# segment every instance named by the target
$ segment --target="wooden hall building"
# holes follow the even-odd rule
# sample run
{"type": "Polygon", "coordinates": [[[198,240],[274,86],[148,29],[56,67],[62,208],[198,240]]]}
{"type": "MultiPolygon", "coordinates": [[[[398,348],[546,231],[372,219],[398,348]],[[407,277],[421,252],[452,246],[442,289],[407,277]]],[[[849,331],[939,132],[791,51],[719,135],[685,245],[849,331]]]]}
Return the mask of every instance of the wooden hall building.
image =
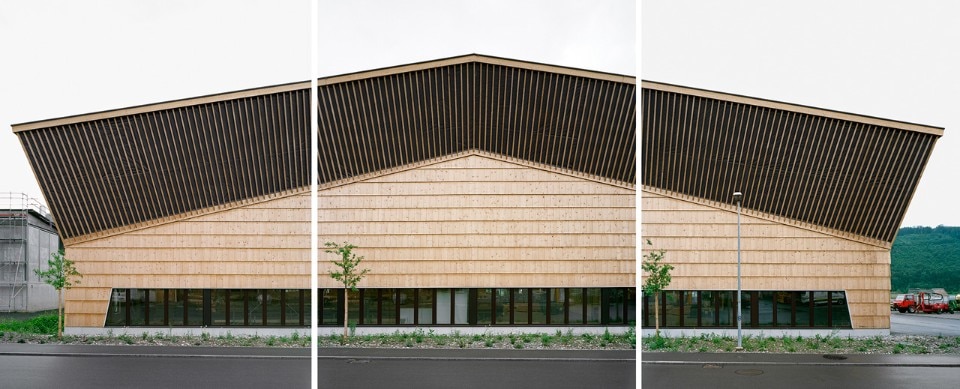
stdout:
{"type": "MultiPolygon", "coordinates": [[[[643,250],[665,250],[667,262],[675,266],[672,283],[661,298],[660,326],[667,334],[736,333],[737,258],[738,254],[737,206],[732,193],[742,192],[741,230],[742,308],[743,329],[757,333],[837,331],[861,335],[889,333],[890,249],[924,169],[943,128],[921,125],[655,82],[642,81],[641,237],[654,243],[643,250]]],[[[655,326],[652,297],[643,296],[641,325],[647,333],[655,326]]]]}
{"type": "MultiPolygon", "coordinates": [[[[471,328],[518,327],[625,328],[635,320],[636,232],[636,83],[634,77],[478,55],[469,55],[319,79],[317,94],[319,241],[354,243],[370,272],[349,299],[358,327],[379,330],[419,326],[471,328]]],[[[223,328],[229,330],[309,326],[311,315],[317,315],[321,326],[342,327],[343,293],[327,275],[329,256],[321,252],[320,290],[310,291],[310,83],[296,83],[14,125],[58,225],[68,254],[85,278],[67,293],[68,329],[79,332],[106,327],[223,328]],[[310,307],[313,292],[318,293],[318,306],[310,307]]]]}

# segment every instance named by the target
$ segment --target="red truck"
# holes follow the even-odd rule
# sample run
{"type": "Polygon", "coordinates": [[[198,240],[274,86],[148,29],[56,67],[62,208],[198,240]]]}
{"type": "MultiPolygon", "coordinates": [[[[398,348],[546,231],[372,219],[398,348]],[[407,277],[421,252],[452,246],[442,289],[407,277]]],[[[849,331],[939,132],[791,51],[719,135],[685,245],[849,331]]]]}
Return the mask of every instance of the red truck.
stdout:
{"type": "Polygon", "coordinates": [[[905,312],[914,313],[917,309],[917,300],[915,294],[899,294],[891,304],[891,309],[896,310],[901,313],[907,313],[905,312]]]}

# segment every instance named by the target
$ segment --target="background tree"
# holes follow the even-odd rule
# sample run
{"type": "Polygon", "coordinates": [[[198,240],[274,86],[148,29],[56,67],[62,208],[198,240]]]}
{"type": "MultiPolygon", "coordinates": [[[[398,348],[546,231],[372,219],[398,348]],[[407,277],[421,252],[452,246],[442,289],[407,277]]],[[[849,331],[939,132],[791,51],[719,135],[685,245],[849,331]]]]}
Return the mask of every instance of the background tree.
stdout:
{"type": "Polygon", "coordinates": [[[77,278],[83,277],[76,269],[73,262],[66,258],[62,250],[56,253],[53,253],[48,261],[48,268],[42,272],[41,269],[34,269],[35,274],[44,282],[54,287],[58,293],[58,312],[57,335],[58,339],[62,339],[63,324],[65,321],[65,313],[63,307],[63,290],[81,282],[77,278]]]}
{"type": "Polygon", "coordinates": [[[343,339],[346,340],[348,335],[348,295],[349,291],[358,292],[356,285],[370,269],[359,269],[359,265],[363,257],[354,255],[351,251],[357,247],[346,242],[342,245],[331,242],[326,242],[325,245],[328,249],[324,252],[340,255],[340,260],[331,261],[339,270],[330,272],[330,276],[334,279],[343,284],[345,292],[344,295],[344,332],[343,339]]]}
{"type": "MultiPolygon", "coordinates": [[[[671,281],[670,271],[675,267],[665,263],[661,263],[665,254],[665,250],[657,250],[649,253],[643,256],[642,270],[648,274],[643,283],[642,288],[644,294],[653,295],[655,302],[655,327],[656,329],[655,336],[659,336],[659,309],[658,305],[661,291],[667,287],[671,281]]],[[[648,239],[645,243],[652,246],[652,242],[648,239]]]]}

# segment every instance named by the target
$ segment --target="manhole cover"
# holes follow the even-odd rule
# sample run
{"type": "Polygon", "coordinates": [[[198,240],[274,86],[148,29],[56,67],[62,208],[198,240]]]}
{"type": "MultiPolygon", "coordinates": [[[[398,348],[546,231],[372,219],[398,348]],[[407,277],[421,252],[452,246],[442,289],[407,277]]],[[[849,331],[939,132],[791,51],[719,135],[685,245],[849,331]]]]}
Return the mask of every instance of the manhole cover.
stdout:
{"type": "Polygon", "coordinates": [[[845,356],[841,355],[829,354],[825,354],[827,355],[823,355],[823,358],[831,360],[845,360],[848,358],[845,356]]]}
{"type": "Polygon", "coordinates": [[[756,369],[739,369],[741,370],[736,370],[735,373],[739,375],[752,376],[762,375],[764,373],[762,370],[756,369]]]}
{"type": "Polygon", "coordinates": [[[702,366],[705,369],[718,369],[723,367],[717,364],[706,364],[702,366]]]}
{"type": "Polygon", "coordinates": [[[351,364],[363,364],[371,362],[369,361],[371,360],[357,359],[349,359],[347,362],[351,364]]]}

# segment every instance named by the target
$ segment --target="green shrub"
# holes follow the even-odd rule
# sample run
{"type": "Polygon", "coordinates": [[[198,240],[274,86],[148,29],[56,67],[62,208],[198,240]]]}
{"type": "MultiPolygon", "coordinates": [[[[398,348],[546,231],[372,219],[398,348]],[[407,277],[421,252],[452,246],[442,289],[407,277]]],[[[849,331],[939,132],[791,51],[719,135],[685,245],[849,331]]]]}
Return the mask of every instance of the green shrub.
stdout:
{"type": "Polygon", "coordinates": [[[0,331],[24,334],[36,334],[55,335],[56,333],[58,319],[56,314],[41,315],[25,320],[11,320],[0,322],[0,331]]]}
{"type": "Polygon", "coordinates": [[[540,338],[542,345],[546,347],[547,345],[548,347],[552,339],[550,335],[546,334],[542,334],[540,338]]]}

